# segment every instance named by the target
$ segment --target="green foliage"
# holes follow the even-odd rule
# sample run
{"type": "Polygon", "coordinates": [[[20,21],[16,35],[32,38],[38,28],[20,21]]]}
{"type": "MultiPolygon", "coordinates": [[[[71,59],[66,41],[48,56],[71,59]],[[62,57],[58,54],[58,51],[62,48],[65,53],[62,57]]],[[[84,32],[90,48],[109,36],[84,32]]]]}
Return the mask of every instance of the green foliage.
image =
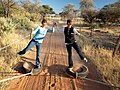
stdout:
{"type": "Polygon", "coordinates": [[[16,14],[14,15],[12,14],[10,18],[6,18],[2,17],[0,19],[0,35],[2,35],[4,31],[5,32],[9,32],[14,30],[15,29],[30,30],[32,27],[32,23],[30,22],[35,21],[36,21],[38,16],[35,14],[30,14],[32,15],[28,14],[22,14],[24,15],[20,14],[16,14]]]}
{"type": "Polygon", "coordinates": [[[42,5],[42,7],[40,7],[41,11],[39,12],[44,16],[46,16],[48,14],[55,14],[55,13],[52,8],[48,5],[42,5]]]}
{"type": "Polygon", "coordinates": [[[1,4],[0,5],[0,17],[4,16],[3,15],[3,12],[1,4]]]}
{"type": "Polygon", "coordinates": [[[73,19],[76,15],[78,11],[74,9],[75,5],[70,3],[71,4],[69,4],[64,7],[62,12],[60,14],[62,18],[63,16],[64,20],[65,18],[69,19],[73,19]]]}
{"type": "Polygon", "coordinates": [[[16,28],[23,29],[27,29],[27,30],[31,29],[31,23],[30,19],[27,18],[27,17],[19,15],[13,15],[12,17],[12,21],[13,21],[15,25],[16,23],[16,28]]]}
{"type": "Polygon", "coordinates": [[[95,5],[96,4],[92,1],[94,0],[81,0],[80,3],[81,15],[84,19],[84,21],[88,22],[90,25],[92,23],[96,16],[96,11],[92,9],[95,5]]]}
{"type": "Polygon", "coordinates": [[[80,0],[80,6],[81,10],[86,9],[90,9],[94,7],[95,6],[95,2],[94,4],[93,0],[80,0]]]}
{"type": "Polygon", "coordinates": [[[97,12],[95,10],[89,9],[85,9],[81,12],[81,16],[85,19],[83,20],[91,24],[96,17],[97,12]]]}
{"type": "Polygon", "coordinates": [[[116,23],[120,22],[119,17],[120,19],[120,2],[115,2],[115,3],[107,5],[106,5],[100,10],[98,15],[97,16],[98,18],[102,20],[102,22],[107,23],[109,22],[116,23]]]}
{"type": "Polygon", "coordinates": [[[6,31],[12,31],[16,26],[12,21],[12,19],[8,18],[1,17],[0,20],[0,33],[2,33],[6,31]]]}
{"type": "Polygon", "coordinates": [[[39,20],[39,15],[35,13],[33,13],[28,16],[28,17],[30,20],[31,21],[35,22],[39,20]]]}

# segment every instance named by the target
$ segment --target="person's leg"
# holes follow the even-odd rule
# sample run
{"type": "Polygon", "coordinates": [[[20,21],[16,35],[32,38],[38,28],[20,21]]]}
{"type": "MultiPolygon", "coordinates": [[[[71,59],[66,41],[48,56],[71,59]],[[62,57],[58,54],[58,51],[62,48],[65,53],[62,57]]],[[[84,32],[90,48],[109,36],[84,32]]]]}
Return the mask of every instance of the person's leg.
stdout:
{"type": "Polygon", "coordinates": [[[71,45],[66,45],[67,50],[68,54],[68,61],[69,67],[67,68],[72,68],[73,67],[72,54],[72,49],[71,45]]]}
{"type": "Polygon", "coordinates": [[[37,43],[36,46],[36,66],[39,67],[40,67],[40,55],[42,47],[42,43],[37,43]]]}
{"type": "Polygon", "coordinates": [[[84,60],[84,57],[82,53],[80,48],[76,42],[74,44],[73,42],[73,47],[76,51],[81,59],[82,60],[84,60]]]}
{"type": "Polygon", "coordinates": [[[21,51],[16,54],[23,55],[24,54],[34,46],[36,42],[35,43],[32,39],[27,46],[26,48],[25,48],[21,51]]]}

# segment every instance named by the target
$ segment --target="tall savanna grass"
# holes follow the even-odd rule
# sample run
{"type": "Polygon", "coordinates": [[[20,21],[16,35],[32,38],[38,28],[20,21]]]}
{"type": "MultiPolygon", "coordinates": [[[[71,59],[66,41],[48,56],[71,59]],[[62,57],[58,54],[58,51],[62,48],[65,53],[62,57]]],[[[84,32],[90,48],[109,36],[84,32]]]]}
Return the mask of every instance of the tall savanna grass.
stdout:
{"type": "MultiPolygon", "coordinates": [[[[26,17],[21,17],[21,19],[19,16],[18,20],[19,19],[17,23],[16,20],[17,22],[16,17],[16,16],[13,18],[3,18],[5,17],[0,18],[0,25],[1,23],[0,30],[0,49],[3,47],[8,45],[11,44],[13,44],[4,49],[0,50],[0,76],[0,80],[3,79],[10,77],[12,77],[12,76],[8,74],[12,74],[12,72],[18,72],[13,69],[16,64],[20,61],[21,61],[19,55],[18,57],[17,52],[23,49],[28,43],[30,38],[29,37],[21,41],[20,40],[27,35],[29,35],[29,34],[31,30],[30,28],[32,28],[31,23],[26,17]],[[19,26],[21,28],[18,28],[18,24],[19,26]],[[25,18],[25,20],[23,19],[25,18]]],[[[2,82],[4,83],[0,83],[0,90],[5,90],[7,84],[8,86],[9,82],[2,82]]]]}
{"type": "Polygon", "coordinates": [[[120,59],[118,55],[115,55],[117,56],[113,58],[112,56],[112,52],[114,51],[110,50],[107,50],[103,48],[95,48],[89,45],[85,45],[83,49],[83,50],[85,53],[96,66],[98,70],[102,77],[103,81],[109,83],[109,84],[119,86],[120,84],[120,69],[119,71],[120,67],[120,59]]]}
{"type": "MultiPolygon", "coordinates": [[[[6,77],[12,77],[8,75],[3,75],[6,74],[8,74],[8,72],[12,73],[13,72],[17,72],[13,70],[15,69],[11,69],[15,67],[14,66],[20,61],[20,58],[17,54],[18,51],[23,49],[27,44],[29,40],[30,39],[27,39],[23,40],[15,44],[11,45],[11,46],[4,49],[0,51],[0,73],[1,71],[0,75],[2,72],[3,74],[1,75],[0,76],[0,79],[8,78],[6,77]]],[[[4,37],[0,38],[0,45],[3,47],[12,43],[16,41],[16,40],[20,41],[19,40],[25,36],[23,35],[19,35],[14,32],[10,33],[4,34],[4,37]]],[[[1,84],[0,82],[0,90],[4,90],[6,84],[4,84],[8,82],[3,83],[1,84]]]]}
{"type": "MultiPolygon", "coordinates": [[[[102,78],[101,82],[102,81],[103,81],[109,84],[117,86],[120,86],[120,56],[118,52],[114,58],[112,56],[113,50],[107,49],[103,47],[98,47],[96,48],[93,43],[86,38],[86,36],[82,36],[81,38],[77,38],[78,42],[79,40],[80,46],[81,46],[83,51],[87,57],[91,60],[90,62],[94,63],[98,72],[100,75],[100,79],[102,78]]],[[[117,90],[116,88],[115,90],[117,90]]]]}

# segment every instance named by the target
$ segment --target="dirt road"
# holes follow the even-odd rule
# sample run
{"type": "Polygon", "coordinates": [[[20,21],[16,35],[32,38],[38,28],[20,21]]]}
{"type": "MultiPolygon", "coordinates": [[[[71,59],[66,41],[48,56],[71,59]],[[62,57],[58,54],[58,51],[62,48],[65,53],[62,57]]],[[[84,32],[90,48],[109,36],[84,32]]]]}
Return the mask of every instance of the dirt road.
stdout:
{"type": "MultiPolygon", "coordinates": [[[[55,31],[57,32],[50,34],[48,33],[45,38],[42,48],[41,59],[41,63],[42,61],[44,68],[44,72],[45,70],[47,71],[46,73],[42,75],[40,74],[32,76],[27,76],[13,80],[12,80],[10,84],[7,88],[6,90],[109,90],[111,89],[106,86],[101,84],[99,84],[89,81],[85,80],[81,80],[73,79],[67,76],[64,71],[63,69],[67,67],[67,54],[64,42],[64,37],[63,32],[59,32],[55,31]]],[[[34,50],[30,50],[23,58],[20,58],[25,61],[29,61],[30,62],[35,63],[35,48],[32,49],[34,50]]],[[[90,74],[89,72],[88,78],[89,78],[93,79],[98,80],[96,71],[95,69],[91,63],[88,63],[87,65],[89,68],[90,74]]],[[[79,57],[78,56],[74,50],[73,56],[74,60],[74,64],[75,66],[79,66],[81,62],[79,57]]]]}

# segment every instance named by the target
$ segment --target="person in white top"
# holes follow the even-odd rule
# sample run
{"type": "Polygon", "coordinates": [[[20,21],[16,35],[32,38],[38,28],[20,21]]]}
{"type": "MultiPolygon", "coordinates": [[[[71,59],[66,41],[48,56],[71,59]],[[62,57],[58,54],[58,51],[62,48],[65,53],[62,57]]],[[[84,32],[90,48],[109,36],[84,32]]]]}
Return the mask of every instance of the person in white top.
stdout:
{"type": "Polygon", "coordinates": [[[88,61],[83,55],[80,48],[77,43],[77,41],[76,41],[74,36],[77,35],[79,36],[80,34],[72,25],[72,20],[67,20],[67,26],[62,28],[58,27],[56,23],[53,25],[56,25],[56,29],[59,31],[63,31],[65,36],[65,41],[66,47],[68,54],[68,64],[69,64],[68,68],[72,73],[73,71],[72,72],[73,67],[72,53],[72,47],[75,49],[79,56],[81,60],[84,60],[85,62],[89,62],[88,61]]]}

